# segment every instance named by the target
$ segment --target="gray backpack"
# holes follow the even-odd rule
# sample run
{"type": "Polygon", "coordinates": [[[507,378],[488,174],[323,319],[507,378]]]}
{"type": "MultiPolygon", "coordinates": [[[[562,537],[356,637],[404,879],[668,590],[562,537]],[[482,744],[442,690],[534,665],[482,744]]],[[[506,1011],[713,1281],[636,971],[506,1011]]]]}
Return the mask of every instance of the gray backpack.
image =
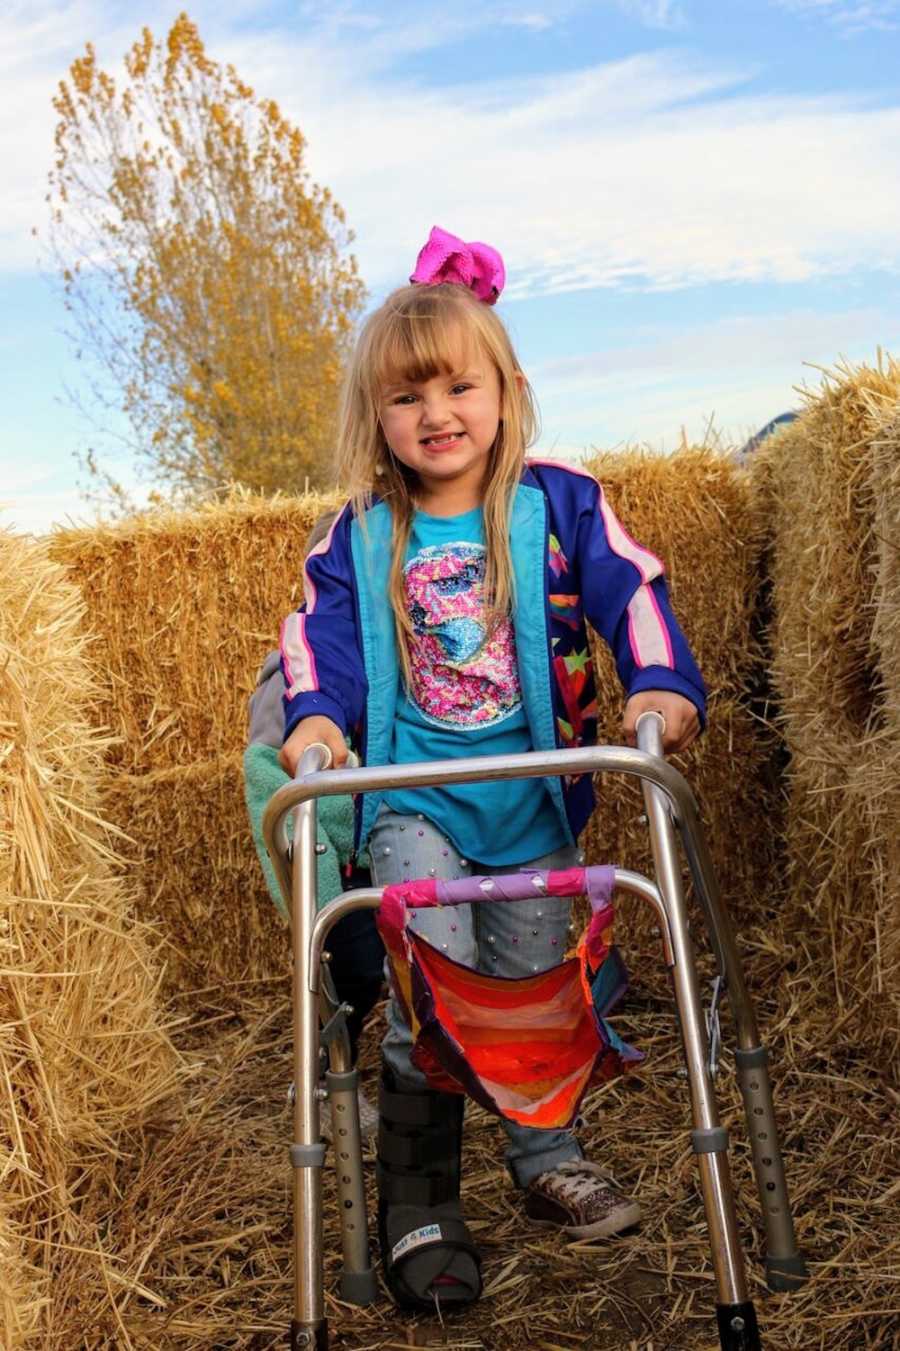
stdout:
{"type": "Polygon", "coordinates": [[[284,714],[283,697],[285,685],[280,663],[280,652],[276,649],[268,654],[259,673],[256,686],[249,699],[249,718],[248,745],[267,745],[280,750],[284,739],[284,714]]]}

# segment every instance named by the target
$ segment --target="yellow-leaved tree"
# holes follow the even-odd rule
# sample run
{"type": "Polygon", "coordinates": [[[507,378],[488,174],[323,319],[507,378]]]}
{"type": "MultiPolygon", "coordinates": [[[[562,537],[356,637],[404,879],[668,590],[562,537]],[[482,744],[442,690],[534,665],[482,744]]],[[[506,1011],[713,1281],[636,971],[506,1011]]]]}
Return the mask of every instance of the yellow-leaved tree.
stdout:
{"type": "Polygon", "coordinates": [[[182,13],[162,43],[147,28],[125,57],[126,79],[118,81],[99,67],[92,45],[73,64],[53,103],[59,118],[54,166],[50,176],[51,240],[81,352],[99,363],[98,397],[127,414],[131,445],[145,471],[175,495],[189,500],[234,481],[270,492],[331,483],[337,396],[344,361],[364,296],[342,210],[327,190],[311,182],[304,165],[305,139],[273,102],[259,99],[232,68],[209,59],[195,25],[182,13]]]}

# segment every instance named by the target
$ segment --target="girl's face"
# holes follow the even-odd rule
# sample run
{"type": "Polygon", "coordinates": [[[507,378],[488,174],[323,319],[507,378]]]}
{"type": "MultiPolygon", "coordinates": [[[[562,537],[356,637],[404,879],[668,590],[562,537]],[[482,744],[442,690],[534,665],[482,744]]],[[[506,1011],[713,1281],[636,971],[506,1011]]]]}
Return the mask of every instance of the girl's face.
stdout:
{"type": "Polygon", "coordinates": [[[396,458],[416,473],[421,486],[420,505],[434,514],[458,514],[480,504],[490,453],[497,436],[501,415],[501,391],[499,374],[489,358],[473,351],[463,368],[419,381],[399,379],[384,386],[378,411],[386,441],[396,458]]]}

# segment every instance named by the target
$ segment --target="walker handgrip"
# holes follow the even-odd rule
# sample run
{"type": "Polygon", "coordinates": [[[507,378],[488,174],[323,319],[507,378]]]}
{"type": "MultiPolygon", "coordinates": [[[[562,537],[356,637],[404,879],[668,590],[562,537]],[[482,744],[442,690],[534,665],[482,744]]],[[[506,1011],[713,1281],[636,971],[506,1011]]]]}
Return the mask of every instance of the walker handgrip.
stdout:
{"type": "Polygon", "coordinates": [[[643,752],[663,758],[664,754],[664,738],[666,727],[665,719],[661,712],[654,710],[647,710],[638,717],[635,726],[637,748],[643,752]]]}
{"type": "MultiPolygon", "coordinates": [[[[300,778],[308,774],[321,772],[332,768],[333,762],[333,756],[329,747],[323,742],[313,742],[305,749],[298,764],[295,777],[300,778]]],[[[351,769],[359,767],[359,759],[355,752],[348,748],[346,759],[342,767],[351,769]]]]}
{"type": "Polygon", "coordinates": [[[328,769],[332,762],[332,753],[326,744],[322,742],[314,742],[305,748],[298,763],[295,777],[301,777],[307,774],[319,772],[328,769]]]}

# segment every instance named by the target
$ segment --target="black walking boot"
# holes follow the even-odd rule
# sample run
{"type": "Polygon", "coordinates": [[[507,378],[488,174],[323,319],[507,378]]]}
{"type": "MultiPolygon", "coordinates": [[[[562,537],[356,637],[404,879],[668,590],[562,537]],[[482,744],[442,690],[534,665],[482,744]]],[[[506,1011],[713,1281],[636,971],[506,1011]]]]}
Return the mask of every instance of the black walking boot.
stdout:
{"type": "Polygon", "coordinates": [[[379,1127],[377,1165],[379,1237],[385,1280],[394,1299],[401,1308],[434,1311],[435,1306],[463,1306],[476,1302],[482,1292],[481,1259],[463,1219],[460,1204],[460,1160],[464,1097],[431,1091],[398,1092],[391,1072],[385,1067],[379,1093],[379,1127]]]}

